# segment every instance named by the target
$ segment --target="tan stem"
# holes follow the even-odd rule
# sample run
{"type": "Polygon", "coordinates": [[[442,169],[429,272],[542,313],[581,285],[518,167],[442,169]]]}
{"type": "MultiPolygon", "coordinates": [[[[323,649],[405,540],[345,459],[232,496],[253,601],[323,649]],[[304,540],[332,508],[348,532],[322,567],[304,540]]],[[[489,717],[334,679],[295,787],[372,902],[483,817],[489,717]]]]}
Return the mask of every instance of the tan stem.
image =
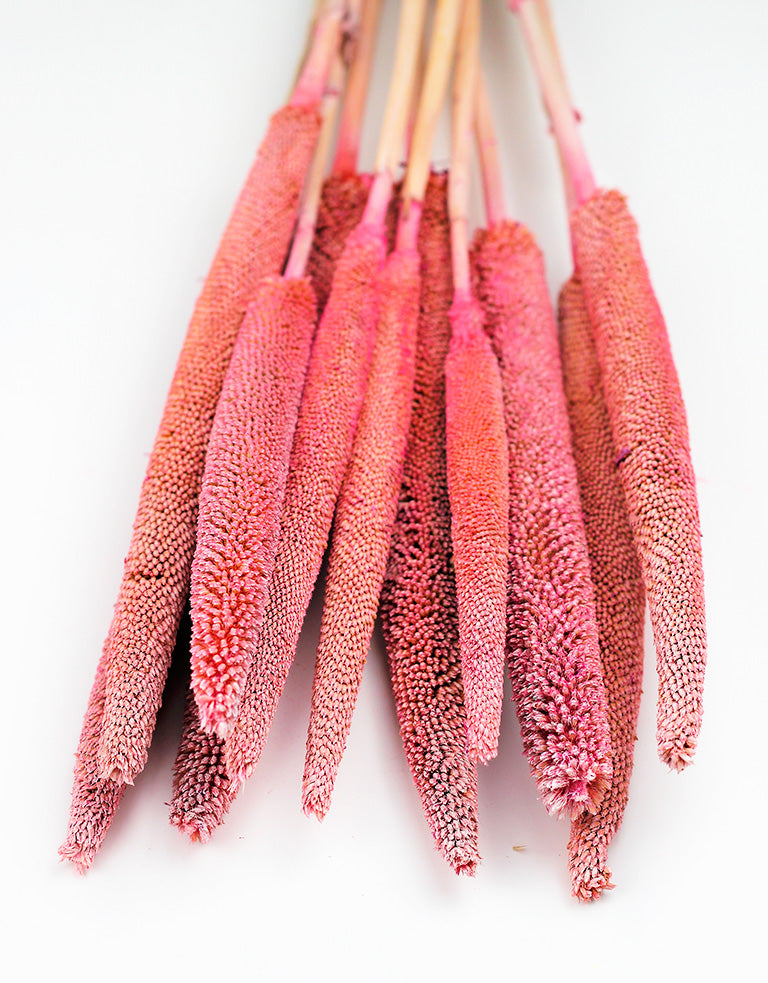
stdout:
{"type": "Polygon", "coordinates": [[[409,156],[415,127],[415,123],[423,84],[427,53],[426,48],[426,40],[423,35],[419,50],[418,62],[412,90],[405,135],[404,148],[406,160],[409,156]]]}
{"type": "Polygon", "coordinates": [[[381,227],[384,221],[389,203],[404,136],[418,62],[419,50],[424,29],[427,5],[426,0],[402,0],[395,56],[387,102],[379,142],[375,166],[376,175],[371,190],[363,219],[366,224],[381,227]]]}
{"type": "Polygon", "coordinates": [[[432,144],[435,130],[445,96],[450,68],[452,63],[462,6],[461,0],[438,0],[434,17],[432,37],[425,72],[424,82],[415,125],[407,172],[403,190],[404,210],[407,214],[411,199],[421,200],[424,195],[429,174],[432,144]]]}
{"type": "Polygon", "coordinates": [[[292,246],[284,272],[285,278],[299,278],[304,276],[313,240],[326,165],[330,154],[336,118],[339,106],[345,71],[343,59],[338,54],[332,66],[325,95],[321,104],[322,125],[311,166],[307,176],[303,197],[292,246]]]}
{"type": "MultiPolygon", "coordinates": [[[[568,102],[572,105],[572,102],[562,61],[558,46],[550,7],[546,0],[540,0],[539,7],[541,22],[549,44],[560,79],[561,86],[568,95],[568,102]]],[[[563,180],[568,211],[570,213],[576,206],[576,198],[575,189],[565,162],[561,148],[558,143],[558,153],[563,180]]],[[[579,115],[573,110],[577,121],[579,115]]]]}
{"type": "Polygon", "coordinates": [[[480,0],[464,0],[454,74],[453,91],[451,165],[449,178],[448,203],[451,228],[452,260],[455,293],[468,295],[470,282],[468,251],[468,209],[470,178],[470,153],[473,116],[476,103],[480,25],[480,0]]]}
{"type": "Polygon", "coordinates": [[[354,56],[348,76],[344,97],[344,104],[339,129],[336,154],[332,170],[338,174],[352,173],[356,172],[364,111],[366,102],[375,47],[376,36],[381,12],[381,0],[366,0],[363,6],[360,32],[356,43],[354,56]]]}
{"type": "Polygon", "coordinates": [[[411,96],[418,64],[419,51],[423,34],[428,0],[402,0],[396,49],[391,82],[379,142],[375,165],[376,173],[387,171],[394,175],[402,148],[411,96]]]}

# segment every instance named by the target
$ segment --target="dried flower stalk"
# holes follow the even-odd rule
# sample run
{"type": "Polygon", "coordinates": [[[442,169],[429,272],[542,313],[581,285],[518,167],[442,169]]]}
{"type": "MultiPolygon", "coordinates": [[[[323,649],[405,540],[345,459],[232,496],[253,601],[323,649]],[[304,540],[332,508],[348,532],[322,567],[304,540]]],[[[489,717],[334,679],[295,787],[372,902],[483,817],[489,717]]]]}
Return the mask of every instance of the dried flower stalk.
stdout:
{"type": "Polygon", "coordinates": [[[576,262],[595,339],[623,488],[636,544],[641,560],[657,654],[658,690],[657,739],[660,760],[679,771],[692,761],[701,724],[706,642],[700,524],[685,410],[664,320],[652,288],[639,243],[636,224],[619,192],[598,192],[572,215],[571,225],[576,262]]]}
{"type": "Polygon", "coordinates": [[[469,182],[469,157],[478,72],[480,20],[479,0],[469,0],[464,8],[454,81],[452,154],[449,181],[449,211],[451,227],[454,299],[450,314],[452,329],[446,364],[446,412],[447,476],[451,510],[451,529],[458,604],[460,646],[466,705],[468,751],[473,760],[489,761],[497,752],[503,695],[506,596],[509,546],[509,465],[501,381],[497,361],[484,328],[482,309],[470,292],[467,217],[469,182]]]}
{"type": "Polygon", "coordinates": [[[419,309],[419,256],[414,250],[396,250],[390,257],[379,281],[381,302],[375,346],[366,391],[350,459],[335,512],[333,536],[325,588],[323,615],[315,671],[302,794],[304,810],[323,818],[329,806],[331,793],[347,737],[377,612],[400,488],[413,389],[415,336],[419,309]]]}
{"type": "Polygon", "coordinates": [[[399,148],[402,144],[406,111],[410,98],[411,62],[415,62],[426,6],[420,1],[403,6],[393,78],[377,159],[377,170],[361,224],[350,236],[335,272],[330,297],[316,334],[291,455],[290,474],[285,497],[279,545],[262,629],[236,723],[227,738],[227,768],[232,779],[242,782],[250,775],[260,756],[295,652],[300,630],[322,560],[364,396],[379,310],[378,278],[386,259],[386,224],[399,148]]]}
{"type": "Polygon", "coordinates": [[[479,861],[477,815],[477,775],[466,749],[466,720],[460,662],[455,584],[451,552],[450,513],[446,476],[444,367],[450,332],[448,313],[453,293],[450,266],[450,245],[445,176],[432,176],[427,189],[418,246],[422,259],[422,280],[413,407],[405,461],[403,482],[381,601],[382,623],[401,734],[409,766],[430,828],[440,852],[457,873],[473,874],[479,861]]]}
{"type": "Polygon", "coordinates": [[[568,814],[595,810],[611,779],[610,742],[587,546],[562,381],[562,370],[555,323],[540,252],[527,228],[510,221],[478,233],[473,252],[476,286],[501,368],[509,449],[509,529],[508,660],[525,752],[547,809],[568,814]]]}
{"type": "Polygon", "coordinates": [[[310,276],[305,275],[343,80],[343,62],[337,57],[322,106],[323,124],[307,181],[291,250],[283,276],[265,277],[258,285],[240,329],[217,408],[207,450],[199,509],[198,533],[191,578],[191,681],[203,729],[224,737],[235,719],[265,606],[268,582],[273,568],[289,459],[317,314],[310,276]]]}
{"type": "Polygon", "coordinates": [[[616,464],[616,457],[595,346],[579,279],[573,277],[560,293],[559,319],[565,386],[594,587],[602,669],[608,708],[612,753],[612,782],[595,815],[581,815],[572,822],[568,853],[573,892],[581,900],[596,900],[604,889],[612,887],[606,850],[620,825],[627,802],[640,703],[643,661],[644,592],[639,562],[616,464]]]}
{"type": "Polygon", "coordinates": [[[706,652],[705,612],[699,514],[684,405],[665,324],[644,261],[635,222],[619,192],[596,190],[570,101],[546,0],[511,0],[519,16],[557,140],[571,206],[571,233],[576,269],[582,283],[587,310],[595,339],[614,442],[621,461],[619,468],[647,592],[656,648],[659,683],[657,742],[660,759],[678,771],[692,761],[701,724],[706,652]]]}

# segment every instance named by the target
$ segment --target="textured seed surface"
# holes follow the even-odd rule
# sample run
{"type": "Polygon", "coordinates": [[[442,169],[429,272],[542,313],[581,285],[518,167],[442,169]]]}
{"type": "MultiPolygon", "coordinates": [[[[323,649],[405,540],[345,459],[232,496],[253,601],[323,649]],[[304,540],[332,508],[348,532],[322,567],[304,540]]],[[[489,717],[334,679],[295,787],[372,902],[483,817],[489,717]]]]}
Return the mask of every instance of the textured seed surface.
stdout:
{"type": "Polygon", "coordinates": [[[105,694],[108,649],[106,645],[98,666],[88,703],[77,750],[70,815],[66,839],[58,851],[61,859],[71,861],[80,873],[85,873],[90,868],[116,812],[125,786],[108,778],[102,778],[97,759],[105,694]]]}
{"type": "Polygon", "coordinates": [[[334,271],[349,236],[358,225],[362,217],[371,183],[370,175],[330,175],[324,183],[307,271],[317,298],[318,316],[322,316],[330,293],[334,271]]]}
{"type": "Polygon", "coordinates": [[[521,225],[506,221],[479,233],[472,251],[476,286],[501,369],[509,447],[510,511],[509,515],[510,557],[508,605],[508,661],[525,751],[544,804],[551,811],[572,814],[595,810],[610,783],[611,751],[587,543],[572,448],[555,319],[549,298],[542,257],[530,233],[521,225]]]}
{"type": "Polygon", "coordinates": [[[692,761],[701,724],[706,652],[705,612],[699,514],[685,410],[664,320],[653,291],[639,243],[637,227],[622,195],[614,191],[599,191],[572,216],[572,232],[576,261],[595,340],[620,474],[647,593],[657,655],[659,686],[657,725],[658,752],[662,761],[679,770],[692,761]]]}
{"type": "Polygon", "coordinates": [[[413,405],[401,492],[381,602],[382,623],[400,730],[408,763],[432,834],[442,855],[457,873],[474,874],[479,858],[477,840],[477,775],[466,749],[466,723],[459,651],[456,596],[451,551],[450,514],[446,477],[444,368],[450,333],[449,314],[452,290],[445,176],[432,176],[427,190],[419,240],[422,263],[422,283],[413,405]]]}
{"type": "Polygon", "coordinates": [[[645,600],[640,568],[618,472],[609,419],[602,388],[598,361],[580,282],[575,277],[561,290],[559,316],[565,387],[594,585],[601,658],[611,734],[612,762],[612,784],[594,815],[583,815],[573,820],[567,855],[574,894],[581,900],[595,900],[611,883],[611,871],[607,861],[607,849],[621,823],[627,803],[641,693],[643,661],[643,628],[645,600]]]}
{"type": "Polygon", "coordinates": [[[199,506],[198,532],[191,576],[191,680],[203,729],[224,735],[235,719],[265,605],[269,578],[273,568],[292,443],[316,319],[316,303],[309,279],[289,279],[269,275],[259,283],[241,326],[219,400],[208,445],[199,506]]]}
{"type": "Polygon", "coordinates": [[[379,282],[380,306],[376,340],[365,396],[354,439],[353,449],[336,508],[314,681],[303,785],[303,809],[322,818],[328,810],[333,786],[343,754],[377,612],[400,489],[412,399],[420,287],[418,252],[412,251],[391,253],[379,282]]]}
{"type": "Polygon", "coordinates": [[[385,259],[386,239],[384,232],[361,225],[349,238],[335,273],[332,291],[314,340],[291,456],[277,556],[269,588],[267,606],[237,719],[226,740],[227,768],[232,778],[243,782],[252,771],[262,751],[294,654],[306,610],[319,572],[364,395],[367,374],[373,348],[377,316],[376,282],[385,259]]]}
{"type": "Polygon", "coordinates": [[[233,791],[225,769],[223,742],[214,735],[204,732],[200,726],[199,714],[193,693],[190,688],[187,697],[180,741],[174,766],[172,796],[169,816],[170,822],[194,841],[207,842],[213,832],[222,822],[229,809],[233,796],[233,791]]]}
{"type": "Polygon", "coordinates": [[[280,271],[291,236],[304,177],[317,138],[319,119],[314,111],[285,108],[275,114],[225,232],[195,309],[176,369],[142,489],[129,552],[107,644],[108,658],[105,705],[98,757],[100,773],[130,783],[145,765],[181,613],[189,587],[205,452],[217,402],[240,324],[256,284],[266,274],[280,271]]]}
{"type": "Polygon", "coordinates": [[[509,462],[501,381],[498,364],[483,325],[482,308],[473,298],[456,298],[450,312],[452,331],[446,366],[446,397],[447,475],[451,512],[451,528],[457,593],[461,658],[467,714],[468,750],[474,760],[489,761],[497,752],[503,693],[507,585],[509,557],[509,462]]]}

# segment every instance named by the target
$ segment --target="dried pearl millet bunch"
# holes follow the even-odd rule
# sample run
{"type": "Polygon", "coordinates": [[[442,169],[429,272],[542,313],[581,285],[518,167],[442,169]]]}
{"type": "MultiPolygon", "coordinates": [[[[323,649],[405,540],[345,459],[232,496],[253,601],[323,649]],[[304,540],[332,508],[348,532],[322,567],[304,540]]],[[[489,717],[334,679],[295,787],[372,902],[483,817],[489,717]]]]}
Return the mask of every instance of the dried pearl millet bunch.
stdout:
{"type": "Polygon", "coordinates": [[[89,701],[78,750],[69,834],[60,853],[83,871],[92,862],[125,788],[143,764],[174,640],[179,651],[190,647],[176,627],[188,597],[193,547],[191,681],[173,779],[171,822],[199,842],[210,838],[260,757],[334,522],[305,764],[303,801],[306,811],[325,815],[343,753],[379,602],[400,731],[411,772],[438,849],[457,873],[473,873],[479,861],[476,761],[493,756],[499,729],[507,572],[508,658],[526,751],[546,806],[572,816],[568,861],[575,896],[590,901],[612,886],[607,850],[626,809],[640,692],[645,585],[660,656],[659,744],[663,759],[678,768],[689,760],[699,731],[704,657],[704,619],[698,522],[685,416],[666,334],[625,201],[618,193],[597,191],[580,145],[545,0],[514,1],[559,141],[577,271],[561,295],[559,345],[539,252],[529,231],[505,218],[496,148],[478,68],[479,0],[438,0],[423,84],[415,86],[427,1],[404,3],[392,84],[373,177],[356,175],[357,148],[380,3],[376,0],[320,0],[312,42],[290,105],[275,117],[198,305],[167,410],[150,467],[123,590],[89,701]],[[489,223],[467,250],[468,133],[475,115],[489,223]],[[456,48],[451,179],[429,174],[432,137],[456,48]],[[340,85],[330,66],[354,50],[352,25],[361,17],[332,174],[322,183],[340,85]],[[405,181],[396,191],[400,152],[415,105],[405,181]]]}

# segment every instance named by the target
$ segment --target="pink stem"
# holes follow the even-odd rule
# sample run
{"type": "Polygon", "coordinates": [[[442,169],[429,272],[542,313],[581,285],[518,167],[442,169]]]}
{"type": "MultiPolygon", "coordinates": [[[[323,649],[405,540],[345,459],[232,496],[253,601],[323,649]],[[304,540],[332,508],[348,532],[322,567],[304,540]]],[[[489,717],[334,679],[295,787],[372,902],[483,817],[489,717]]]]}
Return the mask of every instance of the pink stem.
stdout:
{"type": "Polygon", "coordinates": [[[402,213],[398,224],[396,236],[396,250],[401,251],[411,250],[417,248],[418,237],[423,209],[423,202],[412,200],[407,209],[407,214],[402,213]]]}
{"type": "Polygon", "coordinates": [[[474,118],[476,140],[480,161],[487,222],[490,227],[500,223],[506,218],[503,183],[497,138],[491,112],[490,103],[482,71],[478,70],[477,78],[476,105],[474,118]]]}
{"type": "Polygon", "coordinates": [[[328,2],[316,26],[311,48],[288,105],[298,108],[311,108],[316,106],[320,101],[324,92],[332,61],[340,46],[342,23],[346,9],[346,4],[342,2],[328,2]]]}
{"type": "Polygon", "coordinates": [[[383,229],[392,195],[393,185],[393,178],[390,170],[385,170],[376,174],[371,189],[362,220],[362,224],[379,229],[383,229]]]}
{"type": "Polygon", "coordinates": [[[450,231],[454,294],[456,300],[469,300],[471,295],[467,220],[463,217],[452,219],[450,231]]]}
{"type": "Polygon", "coordinates": [[[532,61],[562,159],[564,170],[567,174],[566,191],[570,195],[568,184],[572,187],[573,203],[578,206],[591,197],[596,187],[591,168],[578,131],[577,118],[572,106],[559,59],[551,26],[544,23],[537,0],[509,0],[509,6],[518,15],[528,51],[532,61]]]}
{"type": "Polygon", "coordinates": [[[305,185],[302,203],[292,246],[284,271],[285,279],[300,278],[304,276],[312,247],[320,202],[324,174],[331,146],[336,117],[344,79],[344,66],[341,56],[337,56],[331,67],[321,109],[322,125],[312,164],[309,170],[305,185]]]}

